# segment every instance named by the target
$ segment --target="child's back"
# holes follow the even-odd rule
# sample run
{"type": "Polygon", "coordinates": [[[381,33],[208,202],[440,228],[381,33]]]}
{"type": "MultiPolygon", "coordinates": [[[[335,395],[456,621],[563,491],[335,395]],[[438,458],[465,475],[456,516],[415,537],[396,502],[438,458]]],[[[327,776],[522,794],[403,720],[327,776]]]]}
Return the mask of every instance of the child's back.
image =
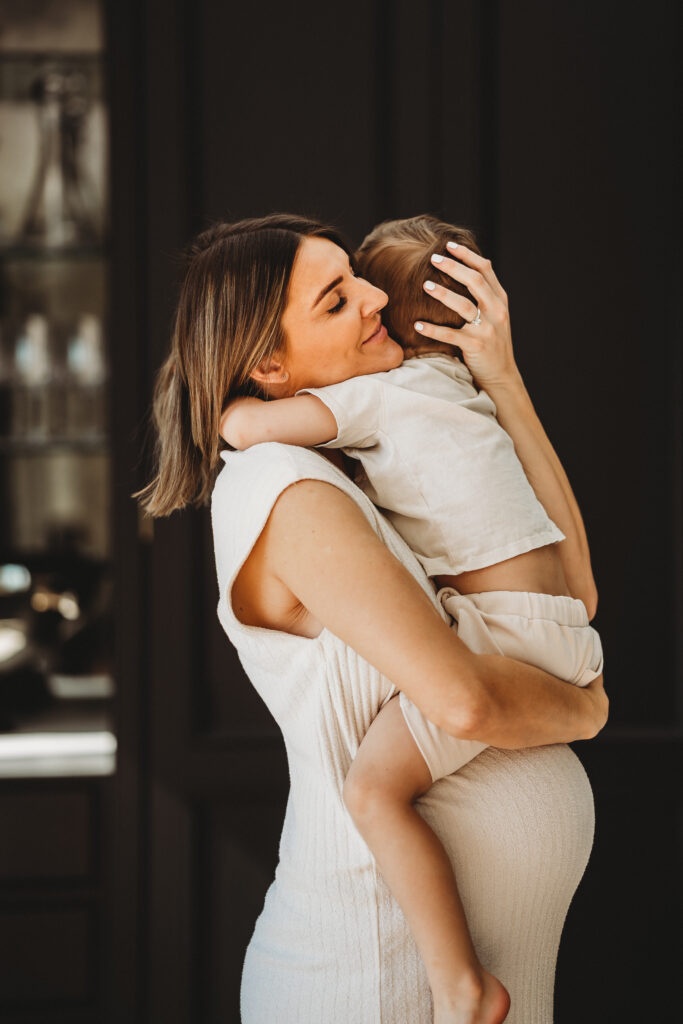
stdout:
{"type": "MultiPolygon", "coordinates": [[[[403,346],[408,358],[395,370],[353,378],[321,389],[307,389],[324,401],[337,420],[338,436],[325,447],[344,447],[363,467],[356,480],[374,502],[383,508],[439,586],[454,586],[461,594],[504,589],[561,595],[570,594],[556,544],[566,539],[536,497],[508,434],[496,420],[496,407],[486,391],[477,388],[457,349],[419,337],[412,324],[422,319],[455,327],[462,326],[463,319],[424,292],[421,282],[440,273],[430,262],[431,254],[445,247],[446,238],[461,237],[467,246],[478,251],[472,235],[427,216],[382,224],[367,237],[358,254],[359,272],[391,296],[383,317],[390,334],[403,346]]],[[[469,296],[465,288],[448,277],[448,287],[469,296]]]]}
{"type": "Polygon", "coordinates": [[[470,371],[458,357],[424,353],[387,372],[357,377],[319,389],[304,389],[324,402],[337,421],[338,436],[325,447],[342,447],[363,466],[356,480],[375,504],[382,507],[430,575],[443,586],[453,585],[462,593],[490,590],[520,590],[554,594],[569,594],[558,554],[551,546],[565,538],[536,497],[510,439],[496,419],[496,406],[484,390],[476,391],[470,371]]]}

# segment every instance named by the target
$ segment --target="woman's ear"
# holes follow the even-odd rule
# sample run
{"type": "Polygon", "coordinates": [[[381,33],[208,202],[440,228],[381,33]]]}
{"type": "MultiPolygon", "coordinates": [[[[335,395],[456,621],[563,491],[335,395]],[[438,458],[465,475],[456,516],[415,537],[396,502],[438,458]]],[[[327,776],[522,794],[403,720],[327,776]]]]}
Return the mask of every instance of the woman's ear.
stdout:
{"type": "Polygon", "coordinates": [[[281,358],[276,353],[262,360],[249,374],[251,379],[262,387],[272,386],[284,383],[288,380],[289,376],[283,365],[281,358]]]}

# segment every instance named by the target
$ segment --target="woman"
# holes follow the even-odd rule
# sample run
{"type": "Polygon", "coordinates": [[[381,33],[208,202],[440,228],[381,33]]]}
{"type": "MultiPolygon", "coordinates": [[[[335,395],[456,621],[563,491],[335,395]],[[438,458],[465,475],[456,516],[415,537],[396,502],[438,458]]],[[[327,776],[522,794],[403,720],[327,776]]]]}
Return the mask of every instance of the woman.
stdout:
{"type": "MultiPolygon", "coordinates": [[[[600,678],[581,691],[515,659],[471,654],[458,638],[411,551],[342,470],[314,451],[276,444],[259,445],[243,453],[219,452],[218,427],[224,403],[237,394],[287,395],[335,375],[373,373],[397,364],[396,345],[377,330],[386,295],[352,275],[347,247],[334,231],[301,218],[278,216],[217,227],[196,240],[178,307],[172,351],[159,376],[155,398],[159,464],[157,476],[140,495],[149,513],[162,516],[190,502],[211,501],[219,592],[218,614],[250,677],[284,732],[292,782],[276,874],[247,951],[242,982],[243,1024],[274,1019],[290,1022],[426,1022],[433,1019],[428,982],[408,928],[343,806],[342,785],[359,743],[379,709],[400,688],[431,720],[451,734],[492,744],[461,771],[436,783],[417,805],[451,857],[479,958],[511,993],[510,1022],[551,1021],[555,961],[565,915],[590,853],[594,824],[592,795],[585,773],[566,742],[595,735],[606,722],[607,700],[600,678]]],[[[488,311],[475,373],[500,407],[516,410],[529,460],[544,449],[536,469],[550,464],[511,353],[502,297],[488,311]]]]}

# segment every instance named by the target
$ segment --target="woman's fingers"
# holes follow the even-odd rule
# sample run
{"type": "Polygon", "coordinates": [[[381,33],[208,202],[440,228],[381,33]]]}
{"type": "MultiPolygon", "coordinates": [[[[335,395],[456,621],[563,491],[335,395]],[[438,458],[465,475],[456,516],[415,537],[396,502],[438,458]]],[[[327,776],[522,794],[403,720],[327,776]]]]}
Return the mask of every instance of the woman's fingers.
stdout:
{"type": "MultiPolygon", "coordinates": [[[[417,321],[414,326],[420,337],[427,337],[460,348],[464,351],[471,346],[471,341],[475,342],[475,348],[481,348],[481,336],[465,335],[465,327],[457,329],[445,326],[433,324],[426,321],[417,321]]],[[[472,332],[478,331],[480,328],[472,328],[472,332]]]]}
{"type": "Polygon", "coordinates": [[[450,253],[481,274],[500,299],[506,299],[507,296],[494,271],[490,260],[485,258],[474,252],[466,246],[461,243],[452,241],[447,243],[447,247],[450,253]]]}
{"type": "Polygon", "coordinates": [[[465,322],[459,330],[422,321],[414,323],[417,335],[460,348],[467,366],[480,387],[494,387],[511,379],[516,373],[510,330],[508,299],[494,273],[490,262],[462,244],[447,243],[456,259],[438,253],[432,256],[432,263],[450,277],[465,285],[475,302],[433,281],[423,282],[424,291],[461,316],[465,322]]]}
{"type": "Polygon", "coordinates": [[[423,285],[425,291],[434,298],[440,301],[449,308],[456,312],[467,321],[471,321],[476,318],[477,308],[470,300],[463,296],[431,281],[426,281],[423,285]]]}
{"type": "MultiPolygon", "coordinates": [[[[464,265],[456,260],[440,254],[434,254],[431,258],[432,264],[445,274],[465,285],[483,310],[489,309],[500,303],[500,298],[486,279],[479,271],[464,265]]],[[[428,289],[432,294],[436,294],[432,289],[428,289]]]]}

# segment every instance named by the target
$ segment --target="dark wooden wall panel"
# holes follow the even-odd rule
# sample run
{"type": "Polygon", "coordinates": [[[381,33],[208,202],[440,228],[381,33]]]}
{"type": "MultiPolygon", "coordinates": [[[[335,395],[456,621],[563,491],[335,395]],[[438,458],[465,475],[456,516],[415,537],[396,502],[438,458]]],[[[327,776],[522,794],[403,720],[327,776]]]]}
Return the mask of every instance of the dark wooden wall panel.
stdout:
{"type": "Polygon", "coordinates": [[[150,375],[148,343],[146,190],[143,178],[148,144],[145,120],[146,58],[145,8],[134,0],[105,0],[107,89],[109,100],[111,252],[109,324],[111,372],[112,478],[112,518],[115,631],[115,675],[117,690],[114,727],[117,738],[116,773],[112,779],[111,802],[104,818],[108,856],[104,1018],[108,1024],[124,1021],[139,1024],[146,976],[146,840],[148,828],[147,796],[149,725],[147,714],[152,640],[148,621],[149,544],[139,543],[139,511],[129,495],[147,483],[151,452],[144,449],[145,425],[150,393],[150,375]]]}
{"type": "MultiPolygon", "coordinates": [[[[441,49],[433,49],[433,33],[439,18],[441,5],[435,8],[403,0],[395,5],[387,4],[387,22],[393,21],[393,25],[386,24],[387,73],[382,85],[386,95],[386,122],[380,126],[379,144],[386,147],[387,157],[377,218],[412,216],[417,212],[429,212],[441,202],[440,178],[441,162],[434,151],[435,134],[439,132],[443,99],[438,90],[441,73],[441,49]]],[[[368,222],[366,231],[374,225],[368,222]]]]}
{"type": "Polygon", "coordinates": [[[441,32],[442,38],[440,58],[441,70],[438,85],[442,94],[441,127],[436,137],[437,149],[433,159],[439,163],[442,195],[439,213],[447,220],[473,229],[486,251],[490,253],[490,243],[487,210],[492,198],[485,150],[481,140],[490,132],[493,113],[489,101],[489,77],[494,63],[489,52],[490,42],[486,35],[486,5],[474,0],[459,0],[455,3],[445,2],[442,6],[441,32]]]}
{"type": "Polygon", "coordinates": [[[107,980],[111,922],[111,885],[108,849],[111,791],[110,778],[66,777],[3,777],[0,802],[0,1020],[9,1024],[59,1024],[63,1021],[84,1024],[101,1020],[109,992],[107,980]]]}
{"type": "MultiPolygon", "coordinates": [[[[145,865],[143,939],[145,951],[137,1009],[140,1023],[151,1021],[179,1022],[192,1020],[194,925],[194,806],[188,792],[192,755],[192,710],[195,691],[205,672],[201,638],[204,582],[199,561],[200,512],[189,509],[155,522],[155,537],[150,556],[150,627],[153,638],[153,655],[149,673],[147,699],[149,758],[146,786],[146,847],[140,852],[145,865]]],[[[193,169],[199,155],[193,147],[194,97],[197,85],[193,75],[190,27],[196,10],[182,0],[150,0],[144,6],[145,65],[144,70],[145,102],[141,112],[146,143],[142,186],[146,200],[145,221],[147,307],[150,325],[145,346],[150,386],[168,350],[179,270],[177,255],[194,232],[193,169]]]]}
{"type": "Polygon", "coordinates": [[[477,3],[466,0],[420,4],[403,1],[383,6],[378,52],[386,45],[387,51],[382,58],[386,68],[382,89],[384,115],[377,141],[387,152],[383,179],[374,218],[365,228],[371,228],[375,220],[429,213],[480,228],[480,164],[479,131],[481,91],[479,49],[481,18],[477,3]]]}
{"type": "Polygon", "coordinates": [[[0,794],[0,818],[4,835],[0,848],[0,883],[15,886],[17,882],[75,878],[86,880],[93,869],[94,850],[93,817],[98,812],[94,802],[97,798],[97,791],[69,792],[28,792],[23,788],[16,792],[0,794]]]}
{"type": "Polygon", "coordinates": [[[269,792],[263,792],[258,802],[243,803],[236,799],[203,807],[202,857],[199,868],[205,883],[201,891],[201,935],[205,937],[205,947],[195,1006],[196,1018],[208,1024],[239,1020],[239,990],[244,951],[252,933],[255,920],[262,910],[265,892],[272,880],[277,862],[277,849],[284,811],[277,784],[269,792]],[[274,802],[269,795],[278,797],[274,802]]]}
{"type": "Polygon", "coordinates": [[[151,909],[149,931],[147,1005],[144,1011],[148,1020],[190,1022],[194,1020],[194,975],[198,938],[195,920],[196,897],[200,878],[194,853],[197,841],[195,809],[182,784],[162,778],[163,765],[156,763],[151,795],[151,824],[152,834],[149,854],[151,867],[151,909]]]}
{"type": "Polygon", "coordinates": [[[683,956],[681,850],[681,803],[664,780],[683,778],[683,747],[680,740],[643,737],[639,740],[611,739],[574,745],[593,783],[596,815],[596,832],[591,858],[568,913],[559,953],[555,997],[555,1024],[609,1024],[674,1019],[677,1013],[675,996],[653,982],[662,974],[676,976],[683,956]]]}
{"type": "Polygon", "coordinates": [[[68,1009],[68,1004],[93,1002],[95,994],[94,978],[88,968],[89,962],[88,947],[96,943],[96,929],[93,916],[87,907],[68,907],[40,908],[33,911],[23,906],[13,911],[4,908],[0,914],[0,1014],[11,1012],[15,1003],[24,1011],[42,1005],[44,1010],[68,1009]],[[11,964],[11,971],[5,970],[11,964]]]}
{"type": "Polygon", "coordinates": [[[202,215],[208,219],[259,215],[276,210],[292,210],[331,219],[357,235],[371,219],[375,157],[374,128],[375,57],[371,5],[355,0],[331,16],[314,0],[295,5],[227,4],[200,3],[194,6],[199,28],[197,39],[202,132],[200,148],[202,215]]]}
{"type": "Polygon", "coordinates": [[[671,516],[678,466],[675,457],[676,353],[680,340],[673,326],[677,301],[668,276],[678,251],[679,203],[673,180],[676,125],[674,98],[676,21],[673,5],[657,4],[653,18],[615,3],[548,5],[539,1],[501,6],[497,270],[510,296],[517,358],[547,431],[565,464],[586,519],[600,599],[596,625],[603,637],[613,721],[638,725],[670,722],[675,706],[675,544],[671,516]]]}

